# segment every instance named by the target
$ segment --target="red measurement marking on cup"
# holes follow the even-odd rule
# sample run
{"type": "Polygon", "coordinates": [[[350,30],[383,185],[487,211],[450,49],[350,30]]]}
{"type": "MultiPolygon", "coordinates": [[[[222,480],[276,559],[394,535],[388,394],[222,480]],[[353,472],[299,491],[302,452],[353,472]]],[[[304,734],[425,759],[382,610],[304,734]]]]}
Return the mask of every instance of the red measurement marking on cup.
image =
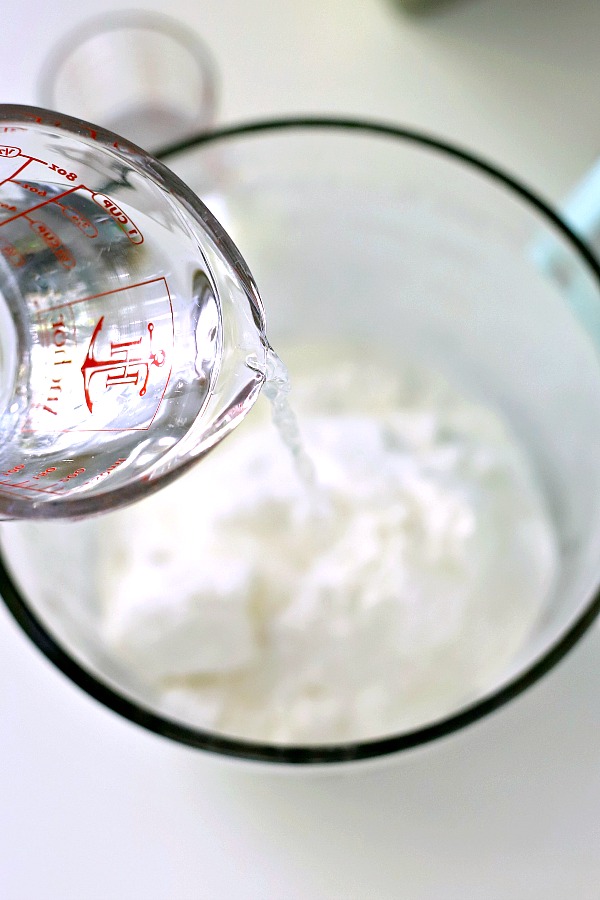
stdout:
{"type": "Polygon", "coordinates": [[[103,471],[92,477],[85,482],[87,484],[92,484],[107,477],[114,471],[120,467],[123,463],[127,462],[127,458],[117,458],[114,462],[103,471]]]}
{"type": "Polygon", "coordinates": [[[70,181],[75,181],[77,178],[77,174],[73,172],[68,171],[61,167],[60,167],[53,163],[45,163],[51,170],[56,172],[70,181]]]}
{"type": "Polygon", "coordinates": [[[18,482],[11,482],[0,479],[0,489],[8,488],[14,490],[46,494],[57,495],[62,491],[53,489],[50,487],[40,487],[36,485],[31,485],[29,480],[18,482]]]}
{"type": "Polygon", "coordinates": [[[25,258],[23,255],[14,245],[0,237],[0,253],[10,264],[14,268],[21,268],[25,263],[25,258]]]}
{"type": "Polygon", "coordinates": [[[9,478],[26,470],[25,464],[20,463],[0,474],[0,489],[7,488],[29,492],[58,495],[66,489],[60,486],[66,484],[86,473],[85,467],[80,467],[60,478],[57,466],[48,466],[43,470],[27,476],[24,480],[19,481],[9,478]]]}
{"type": "Polygon", "coordinates": [[[65,483],[69,481],[78,477],[86,472],[85,467],[79,467],[79,468],[59,479],[59,481],[65,483]]]}
{"type": "MultiPolygon", "coordinates": [[[[31,157],[26,157],[24,162],[18,166],[16,170],[6,177],[0,180],[0,185],[13,181],[17,175],[24,171],[25,168],[33,161],[31,157]]],[[[21,157],[20,150],[19,152],[19,158],[21,157]]]]}
{"type": "Polygon", "coordinates": [[[90,389],[91,382],[94,376],[101,376],[106,390],[118,385],[131,385],[136,388],[139,397],[145,396],[152,367],[163,368],[167,356],[163,348],[157,350],[152,348],[154,325],[151,321],[146,325],[147,341],[144,342],[144,334],[135,339],[123,341],[110,341],[108,349],[104,351],[108,356],[96,355],[96,343],[104,325],[104,316],[102,316],[96,325],[90,341],[85,359],[81,368],[83,379],[86,404],[90,412],[93,412],[93,402],[90,389]]]}
{"type": "Polygon", "coordinates": [[[32,476],[34,481],[51,476],[51,475],[57,471],[56,467],[51,466],[40,472],[32,476]]]}
{"type": "Polygon", "coordinates": [[[98,230],[94,223],[91,222],[86,218],[77,210],[67,205],[66,206],[59,202],[57,204],[65,216],[88,238],[92,239],[98,237],[98,230]]]}
{"type": "Polygon", "coordinates": [[[17,473],[25,468],[24,464],[18,464],[5,472],[1,473],[1,475],[7,477],[17,473]]]}
{"type": "Polygon", "coordinates": [[[62,246],[61,240],[59,238],[52,229],[40,220],[31,219],[28,215],[23,216],[29,223],[32,230],[41,236],[43,240],[50,249],[55,250],[62,246]]]}
{"type": "Polygon", "coordinates": [[[26,182],[20,181],[22,182],[17,182],[20,186],[23,189],[42,197],[46,197],[48,193],[46,189],[40,188],[36,185],[30,184],[26,182]]]}
{"type": "Polygon", "coordinates": [[[129,240],[134,244],[142,244],[144,237],[124,211],[109,197],[100,193],[92,192],[92,198],[97,205],[107,212],[115,221],[123,231],[129,240]]]}
{"type": "Polygon", "coordinates": [[[171,377],[175,338],[173,306],[166,278],[159,276],[155,278],[37,310],[33,320],[41,345],[48,353],[49,365],[46,377],[30,407],[30,413],[22,433],[111,432],[147,431],[152,425],[166,394],[171,377]],[[66,376],[81,386],[81,400],[86,404],[89,416],[69,423],[72,412],[70,395],[63,390],[66,376]],[[148,299],[153,312],[151,321],[145,316],[134,325],[123,311],[129,308],[140,309],[148,299]],[[118,412],[108,427],[101,410],[116,399],[118,412]],[[79,321],[86,328],[88,318],[94,323],[84,341],[77,331],[79,321]],[[160,320],[160,329],[154,325],[160,320]]]}
{"type": "Polygon", "coordinates": [[[16,214],[0,221],[0,227],[9,223],[23,216],[26,216],[35,211],[51,203],[55,203],[57,201],[79,189],[80,189],[80,186],[75,186],[70,188],[62,193],[48,199],[45,199],[41,202],[17,212],[16,214]]]}
{"type": "Polygon", "coordinates": [[[69,270],[75,267],[76,261],[70,250],[64,245],[56,234],[42,220],[32,219],[25,213],[24,217],[28,222],[32,230],[40,236],[44,242],[53,253],[57,260],[64,269],[69,270]]]}
{"type": "Polygon", "coordinates": [[[21,147],[9,145],[0,145],[0,159],[16,159],[16,168],[7,176],[0,179],[0,187],[11,182],[40,200],[20,210],[12,204],[0,202],[0,208],[13,213],[0,221],[0,227],[9,223],[20,217],[31,213],[50,203],[54,203],[61,207],[64,213],[82,233],[89,237],[94,237],[98,234],[96,227],[77,211],[59,202],[65,197],[79,190],[88,191],[94,202],[114,220],[132,244],[142,244],[144,237],[133,221],[113,199],[101,193],[94,191],[83,184],[77,183],[77,173],[60,166],[56,163],[39,159],[23,152],[21,147]],[[47,190],[34,179],[27,181],[17,178],[33,163],[39,163],[73,184],[64,191],[54,196],[48,197],[47,190]]]}
{"type": "MultiPolygon", "coordinates": [[[[87,474],[85,467],[80,467],[51,483],[46,485],[39,483],[42,478],[56,478],[57,467],[51,466],[45,470],[22,481],[7,481],[0,475],[0,491],[5,488],[15,490],[40,494],[60,495],[67,491],[73,480],[87,474]]],[[[80,481],[80,485],[93,485],[105,479],[127,462],[127,457],[118,457],[102,471],[80,481]]],[[[13,467],[6,475],[25,468],[21,463],[13,467]]]]}
{"type": "Polygon", "coordinates": [[[15,214],[0,221],[0,226],[8,224],[21,216],[26,215],[47,204],[55,202],[79,189],[80,185],[70,185],[64,192],[48,198],[46,189],[37,184],[35,179],[27,181],[18,178],[33,162],[47,167],[73,182],[77,177],[76,173],[70,172],[53,164],[24,153],[20,147],[5,145],[0,145],[0,160],[16,158],[15,167],[6,177],[0,179],[0,186],[11,183],[32,194],[33,205],[20,210],[12,204],[3,203],[1,207],[15,214]]]}

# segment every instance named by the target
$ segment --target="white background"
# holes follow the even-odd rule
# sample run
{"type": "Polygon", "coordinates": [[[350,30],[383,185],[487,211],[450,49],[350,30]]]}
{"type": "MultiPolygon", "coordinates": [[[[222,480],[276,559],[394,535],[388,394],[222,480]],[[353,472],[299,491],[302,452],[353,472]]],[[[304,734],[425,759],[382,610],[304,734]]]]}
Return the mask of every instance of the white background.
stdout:
{"type": "MultiPolygon", "coordinates": [[[[147,734],[94,703],[51,667],[0,607],[0,900],[332,900],[597,900],[600,896],[600,631],[597,627],[550,676],[509,707],[456,736],[372,769],[347,769],[341,774],[288,776],[225,763],[147,734]]],[[[301,112],[355,113],[412,125],[457,140],[497,161],[552,200],[559,200],[600,153],[600,3],[596,0],[449,0],[443,9],[426,17],[407,16],[392,0],[171,0],[166,11],[195,28],[213,50],[221,73],[219,122],[265,114],[301,112]]],[[[67,30],[100,10],[92,0],[6,2],[0,28],[0,102],[36,102],[35,85],[43,54],[67,30]]],[[[157,10],[164,5],[149,0],[139,6],[157,10]]]]}

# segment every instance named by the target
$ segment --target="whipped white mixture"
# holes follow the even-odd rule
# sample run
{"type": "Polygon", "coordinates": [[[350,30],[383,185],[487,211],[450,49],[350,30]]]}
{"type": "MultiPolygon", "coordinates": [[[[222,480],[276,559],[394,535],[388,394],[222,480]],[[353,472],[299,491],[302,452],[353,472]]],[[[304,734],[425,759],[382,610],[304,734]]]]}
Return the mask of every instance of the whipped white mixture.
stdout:
{"type": "Polygon", "coordinates": [[[307,450],[316,468],[317,489],[311,492],[303,485],[269,418],[265,400],[262,419],[255,409],[241,427],[187,476],[147,500],[99,520],[102,531],[97,576],[100,587],[104,638],[111,652],[153,686],[161,710],[196,726],[259,741],[307,743],[364,739],[418,726],[451,712],[492,686],[522,645],[552,586],[556,555],[553,531],[526,458],[497,415],[457,394],[438,376],[340,354],[337,360],[304,350],[304,365],[294,367],[292,399],[307,450]]]}

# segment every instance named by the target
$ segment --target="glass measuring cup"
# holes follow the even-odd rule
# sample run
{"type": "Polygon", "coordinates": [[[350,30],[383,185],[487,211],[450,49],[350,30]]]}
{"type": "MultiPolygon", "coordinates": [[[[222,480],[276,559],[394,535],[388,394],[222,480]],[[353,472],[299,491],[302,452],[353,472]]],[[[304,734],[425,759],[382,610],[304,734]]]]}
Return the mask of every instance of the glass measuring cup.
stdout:
{"type": "Polygon", "coordinates": [[[218,442],[250,408],[263,384],[267,346],[262,305],[251,276],[241,256],[210,212],[180,180],[142,150],[106,131],[68,117],[30,107],[1,106],[0,119],[0,518],[77,517],[129,502],[163,483],[218,442]]]}
{"type": "Polygon", "coordinates": [[[64,34],[45,59],[38,80],[39,106],[60,111],[97,123],[124,136],[150,151],[165,144],[212,127],[216,114],[218,87],[217,66],[208,47],[195,32],[182,23],[163,14],[138,10],[111,11],[97,15],[64,34]]]}

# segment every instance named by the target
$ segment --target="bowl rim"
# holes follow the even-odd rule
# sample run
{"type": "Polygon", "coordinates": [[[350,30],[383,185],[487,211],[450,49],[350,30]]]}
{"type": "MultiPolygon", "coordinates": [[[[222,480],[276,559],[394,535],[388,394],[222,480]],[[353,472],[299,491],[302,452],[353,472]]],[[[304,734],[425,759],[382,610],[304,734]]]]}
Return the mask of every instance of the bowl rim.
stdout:
{"type": "MultiPolygon", "coordinates": [[[[28,605],[11,575],[0,546],[0,596],[11,615],[31,641],[56,668],[91,697],[124,718],[156,734],[184,745],[222,756],[257,762],[283,764],[302,767],[374,759],[417,747],[454,733],[499,709],[533,685],[560,662],[586,632],[600,614],[600,587],[591,597],[582,610],[556,640],[536,659],[502,686],[450,715],[414,730],[364,741],[318,744],[282,745],[223,736],[210,731],[192,727],[148,709],[141,703],[127,697],[87,670],[63,648],[28,605]]],[[[164,147],[155,155],[164,160],[208,144],[249,135],[296,129],[336,129],[405,140],[459,160],[502,184],[540,212],[544,218],[551,222],[588,266],[600,291],[600,265],[587,245],[548,203],[526,185],[495,164],[457,144],[418,130],[365,118],[324,116],[290,116],[251,120],[212,130],[164,147]]]]}
{"type": "Polygon", "coordinates": [[[60,109],[60,104],[57,89],[65,65],[80,53],[85,53],[88,44],[98,38],[103,39],[116,32],[126,39],[128,33],[152,33],[168,40],[186,53],[196,66],[196,72],[200,79],[200,101],[196,112],[195,123],[197,129],[211,127],[216,115],[220,90],[220,73],[211,49],[205,41],[195,30],[179,20],[163,12],[130,8],[97,13],[74,26],[54,44],[44,58],[36,82],[36,92],[40,106],[50,109],[60,109]]]}

